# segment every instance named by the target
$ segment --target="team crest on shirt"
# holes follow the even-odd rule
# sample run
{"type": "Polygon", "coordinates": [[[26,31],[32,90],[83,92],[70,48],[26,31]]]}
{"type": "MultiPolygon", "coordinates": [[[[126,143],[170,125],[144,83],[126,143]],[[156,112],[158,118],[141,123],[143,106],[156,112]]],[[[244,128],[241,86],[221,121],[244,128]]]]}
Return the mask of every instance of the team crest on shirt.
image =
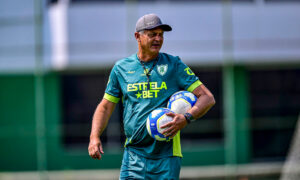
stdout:
{"type": "Polygon", "coordinates": [[[160,65],[157,65],[157,71],[161,76],[165,75],[168,69],[168,65],[166,64],[162,65],[164,64],[160,65]]]}

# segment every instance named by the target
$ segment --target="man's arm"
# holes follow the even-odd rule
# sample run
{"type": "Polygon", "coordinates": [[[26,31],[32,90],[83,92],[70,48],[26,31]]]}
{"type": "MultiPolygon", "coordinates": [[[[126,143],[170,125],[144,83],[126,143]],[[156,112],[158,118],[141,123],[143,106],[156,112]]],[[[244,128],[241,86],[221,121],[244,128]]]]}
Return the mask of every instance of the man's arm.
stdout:
{"type": "Polygon", "coordinates": [[[92,123],[92,127],[90,137],[90,141],[88,149],[89,153],[90,156],[95,159],[101,159],[101,154],[105,153],[104,152],[102,146],[101,140],[100,139],[100,135],[102,134],[106,127],[109,119],[116,105],[116,104],[105,99],[102,99],[102,100],[98,105],[94,113],[92,123]]]}
{"type": "MultiPolygon", "coordinates": [[[[196,119],[200,118],[201,117],[215,104],[215,100],[213,94],[202,84],[198,86],[198,87],[194,89],[192,93],[196,95],[198,99],[197,100],[195,104],[188,112],[189,113],[196,119]]],[[[187,120],[185,119],[184,115],[180,114],[168,113],[167,115],[172,117],[174,121],[169,122],[161,128],[168,127],[163,133],[166,136],[172,137],[171,138],[175,136],[179,130],[183,129],[187,124],[187,120]]]]}
{"type": "Polygon", "coordinates": [[[198,99],[197,100],[195,104],[188,112],[188,113],[192,114],[192,116],[196,119],[200,118],[201,117],[206,114],[209,109],[215,104],[215,100],[213,95],[203,84],[199,86],[191,93],[195,94],[198,99]]]}

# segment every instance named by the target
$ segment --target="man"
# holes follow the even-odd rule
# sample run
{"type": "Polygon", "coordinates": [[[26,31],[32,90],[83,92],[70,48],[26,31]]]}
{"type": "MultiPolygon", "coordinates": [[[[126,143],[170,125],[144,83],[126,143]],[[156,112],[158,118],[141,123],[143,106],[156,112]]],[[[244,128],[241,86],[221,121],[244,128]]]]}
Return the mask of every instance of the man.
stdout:
{"type": "Polygon", "coordinates": [[[181,163],[180,130],[188,124],[204,115],[215,103],[212,93],[204,86],[190,69],[177,57],[164,53],[160,53],[164,38],[163,36],[165,31],[171,31],[172,29],[169,25],[163,24],[158,16],[154,14],[148,14],[137,20],[135,36],[138,44],[138,52],[131,56],[118,61],[112,69],[107,86],[104,97],[96,109],[93,117],[91,135],[90,133],[89,154],[93,159],[101,159],[102,154],[104,154],[100,138],[117,103],[121,98],[124,109],[123,121],[126,138],[125,147],[120,175],[120,179],[179,179],[181,163]],[[146,127],[146,120],[149,113],[159,107],[166,107],[168,99],[171,95],[180,90],[187,90],[195,94],[198,98],[196,104],[185,115],[170,113],[166,115],[173,117],[173,121],[165,125],[164,136],[174,138],[167,142],[157,141],[148,134],[146,127]]]}

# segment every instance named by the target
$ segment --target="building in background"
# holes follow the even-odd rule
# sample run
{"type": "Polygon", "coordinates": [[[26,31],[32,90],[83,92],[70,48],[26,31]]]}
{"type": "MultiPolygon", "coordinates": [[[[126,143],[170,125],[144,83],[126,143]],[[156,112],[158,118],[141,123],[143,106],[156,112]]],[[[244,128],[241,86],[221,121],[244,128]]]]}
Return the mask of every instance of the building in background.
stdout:
{"type": "Polygon", "coordinates": [[[114,0],[54,0],[45,2],[41,13],[35,9],[37,1],[3,0],[0,4],[0,144],[0,171],[13,171],[36,170],[39,165],[38,154],[41,150],[39,145],[36,115],[36,82],[37,59],[42,60],[41,71],[44,113],[44,167],[49,170],[78,169],[119,168],[125,139],[122,130],[122,105],[118,106],[103,136],[104,147],[106,153],[101,162],[90,160],[87,151],[92,114],[97,104],[102,99],[110,69],[117,60],[136,52],[137,47],[134,37],[134,27],[138,18],[147,13],[156,13],[167,23],[173,27],[173,31],[165,35],[165,42],[162,51],[177,55],[199,76],[201,80],[214,94],[217,104],[204,118],[183,130],[182,134],[183,166],[238,164],[258,162],[284,162],[300,110],[300,1],[292,0],[212,0],[208,1],[200,0],[189,1],[181,0],[114,0]],[[42,21],[37,20],[42,16],[42,21]]]}

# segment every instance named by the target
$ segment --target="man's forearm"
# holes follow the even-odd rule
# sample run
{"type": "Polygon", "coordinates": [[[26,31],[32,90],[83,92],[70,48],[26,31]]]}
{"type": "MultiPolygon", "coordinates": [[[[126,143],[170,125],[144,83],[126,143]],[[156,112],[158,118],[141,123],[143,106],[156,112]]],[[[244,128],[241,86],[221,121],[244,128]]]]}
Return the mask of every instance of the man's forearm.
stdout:
{"type": "Polygon", "coordinates": [[[206,114],[209,109],[215,104],[215,100],[213,94],[203,85],[201,85],[197,87],[193,92],[197,97],[198,98],[196,103],[195,104],[188,112],[189,113],[192,115],[194,119],[197,119],[201,117],[206,114]]]}
{"type": "Polygon", "coordinates": [[[102,134],[106,127],[108,123],[108,121],[114,109],[115,105],[115,104],[104,102],[108,100],[102,100],[100,104],[97,107],[93,116],[92,124],[92,128],[91,132],[90,137],[100,137],[101,133],[102,134]]]}
{"type": "Polygon", "coordinates": [[[215,103],[214,97],[209,95],[201,95],[198,99],[194,106],[189,111],[190,115],[191,113],[195,119],[197,119],[201,117],[207,113],[207,112],[215,103]]]}

